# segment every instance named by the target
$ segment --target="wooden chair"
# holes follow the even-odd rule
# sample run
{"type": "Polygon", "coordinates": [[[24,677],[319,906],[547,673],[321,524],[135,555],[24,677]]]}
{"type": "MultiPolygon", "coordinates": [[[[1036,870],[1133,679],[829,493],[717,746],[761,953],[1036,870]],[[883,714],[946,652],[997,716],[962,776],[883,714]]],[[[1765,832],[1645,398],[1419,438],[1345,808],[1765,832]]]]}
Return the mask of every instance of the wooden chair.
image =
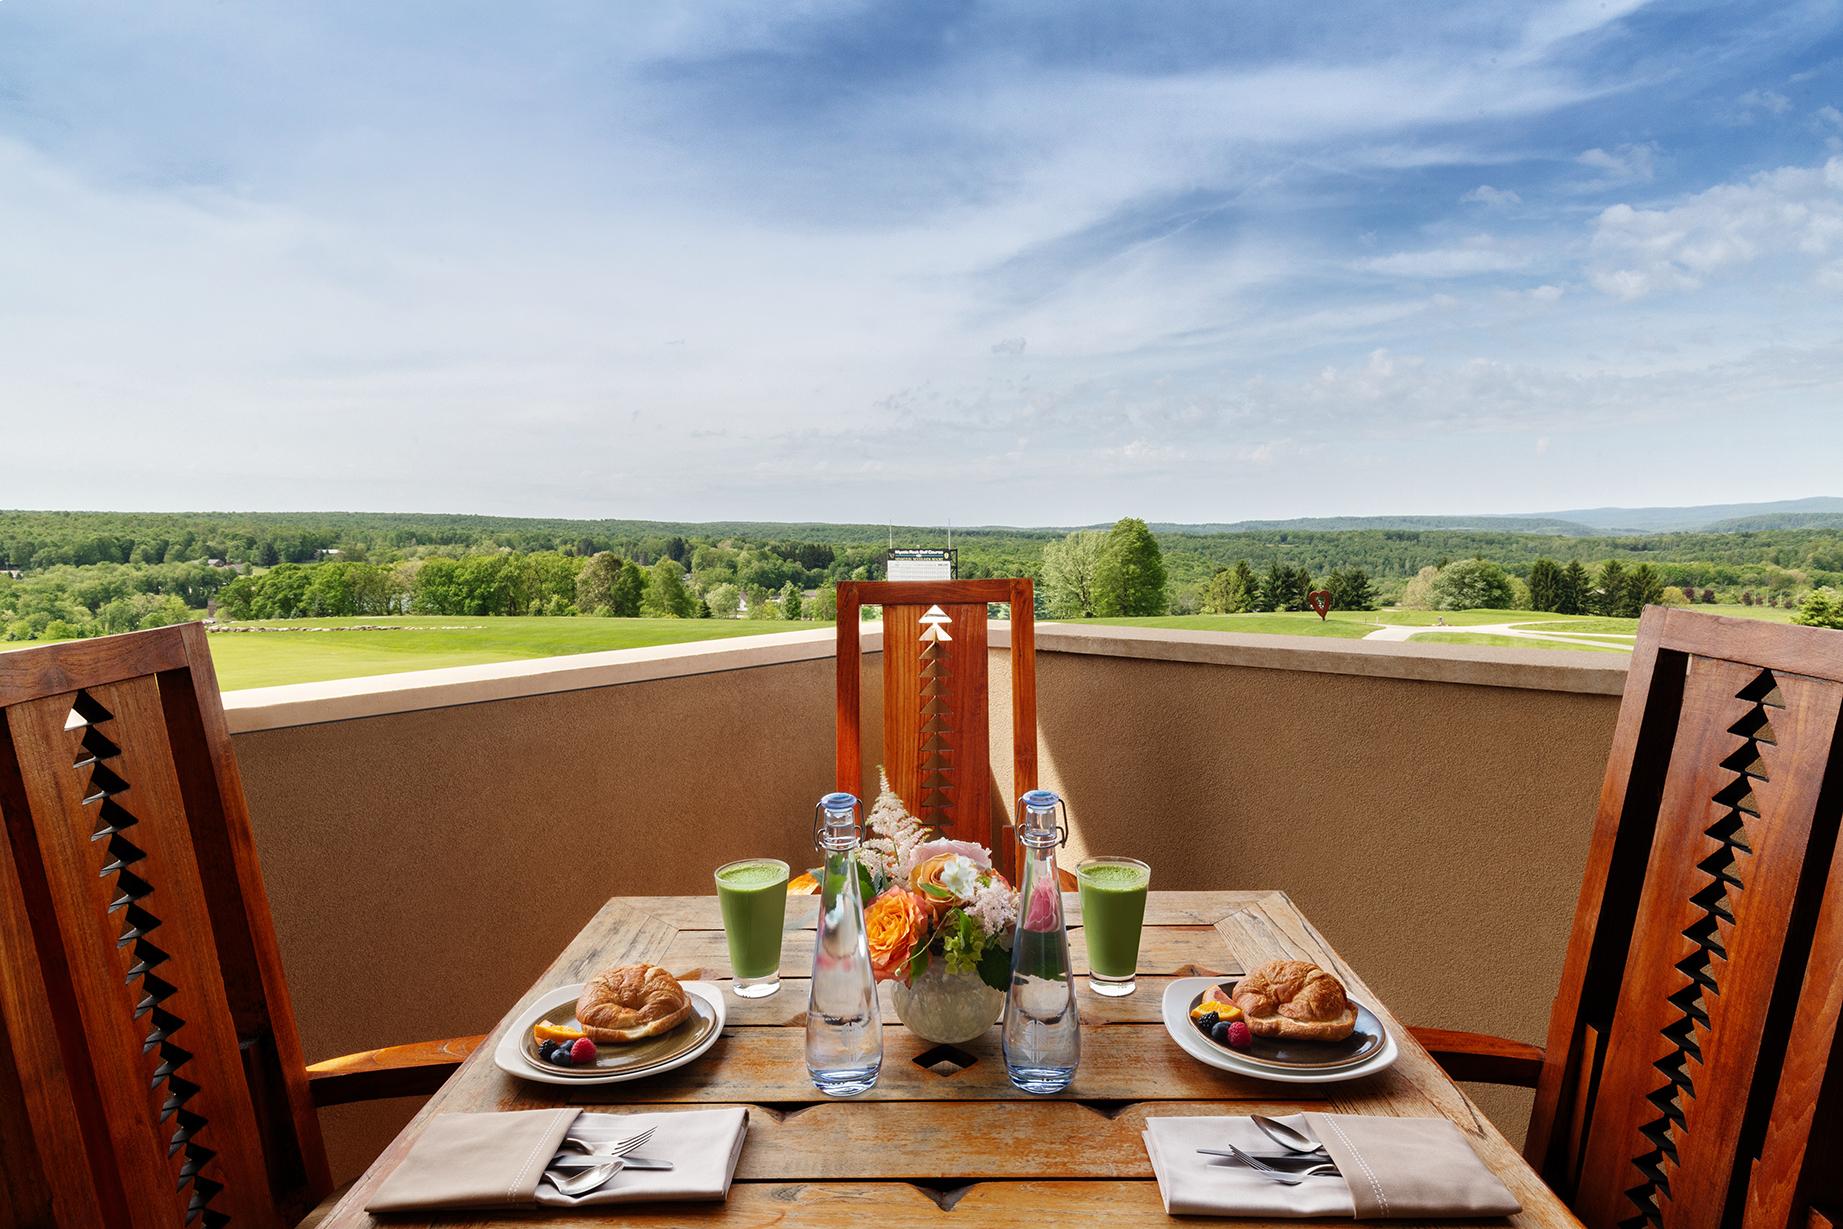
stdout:
{"type": "Polygon", "coordinates": [[[1843,800],[1843,633],[1650,608],[1643,616],[1609,760],[1569,951],[1545,1049],[1466,1034],[1416,1030],[1456,1077],[1534,1086],[1537,1094],[1525,1154],[1590,1229],[1828,1229],[1843,1222],[1843,848],[1838,839],[1843,800]]]}
{"type": "Polygon", "coordinates": [[[1010,604],[1014,798],[1037,786],[1033,582],[1023,578],[924,582],[841,582],[837,599],[836,789],[856,794],[863,790],[864,768],[860,739],[860,610],[865,605],[880,605],[883,617],[883,761],[891,786],[915,816],[947,835],[987,844],[1004,874],[1014,871],[1015,843],[1005,833],[1012,820],[1008,810],[994,811],[989,771],[987,688],[988,603],[1010,604]]]}
{"type": "Polygon", "coordinates": [[[202,626],[192,625],[0,654],[0,1109],[0,1225],[288,1226],[331,1189],[315,1106],[434,1091],[480,1038],[379,1050],[307,1067],[303,1061],[241,787],[202,626]]]}

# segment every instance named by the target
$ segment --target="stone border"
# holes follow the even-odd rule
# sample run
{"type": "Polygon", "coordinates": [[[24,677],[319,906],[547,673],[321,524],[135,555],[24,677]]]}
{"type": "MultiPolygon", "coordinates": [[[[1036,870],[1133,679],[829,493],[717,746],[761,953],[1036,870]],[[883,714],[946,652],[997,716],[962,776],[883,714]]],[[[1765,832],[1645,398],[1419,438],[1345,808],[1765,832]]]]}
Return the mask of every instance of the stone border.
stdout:
{"type": "MultiPolygon", "coordinates": [[[[834,635],[830,626],[792,632],[233,691],[223,693],[229,730],[235,734],[672,678],[833,658],[834,635]]],[[[1455,645],[1417,646],[1412,643],[1054,623],[1038,625],[1037,651],[1416,680],[1441,683],[1617,695],[1623,690],[1628,660],[1615,654],[1455,645]]],[[[990,629],[990,648],[1009,648],[1009,623],[995,620],[990,629]]],[[[881,653],[881,624],[862,629],[864,651],[881,653]]]]}

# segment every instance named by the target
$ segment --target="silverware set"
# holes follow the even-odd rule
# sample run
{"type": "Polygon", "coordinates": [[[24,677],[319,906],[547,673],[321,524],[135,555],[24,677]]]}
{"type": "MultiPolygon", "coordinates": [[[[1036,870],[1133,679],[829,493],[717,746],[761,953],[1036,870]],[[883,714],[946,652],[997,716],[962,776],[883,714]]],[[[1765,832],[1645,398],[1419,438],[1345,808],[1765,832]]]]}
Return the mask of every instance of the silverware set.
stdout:
{"type": "Polygon", "coordinates": [[[1284,1150],[1281,1154],[1255,1155],[1227,1143],[1224,1150],[1198,1149],[1200,1155],[1229,1159],[1272,1181],[1285,1185],[1301,1185],[1307,1178],[1341,1175],[1321,1143],[1274,1119],[1252,1114],[1249,1119],[1269,1139],[1284,1150]]]}
{"type": "Polygon", "coordinates": [[[627,1138],[610,1142],[594,1142],[565,1137],[542,1177],[564,1196],[574,1197],[586,1194],[601,1186],[624,1169],[668,1170],[674,1168],[672,1162],[635,1155],[653,1136],[657,1128],[649,1128],[627,1138]]]}

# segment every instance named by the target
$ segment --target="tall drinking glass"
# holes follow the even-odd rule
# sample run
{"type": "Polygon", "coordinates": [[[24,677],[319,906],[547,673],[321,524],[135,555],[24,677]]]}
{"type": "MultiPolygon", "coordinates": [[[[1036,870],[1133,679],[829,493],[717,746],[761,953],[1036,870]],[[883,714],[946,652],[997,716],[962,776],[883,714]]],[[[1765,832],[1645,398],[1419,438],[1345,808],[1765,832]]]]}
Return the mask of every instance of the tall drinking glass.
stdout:
{"type": "Polygon", "coordinates": [[[774,994],[779,988],[779,970],[789,868],[785,861],[757,858],[732,862],[715,870],[715,882],[738,996],[756,999],[774,994]]]}
{"type": "Polygon", "coordinates": [[[1136,987],[1135,976],[1151,868],[1143,861],[1120,857],[1092,857],[1079,862],[1076,872],[1090,971],[1091,988],[1099,995],[1114,997],[1131,995],[1136,987]]]}

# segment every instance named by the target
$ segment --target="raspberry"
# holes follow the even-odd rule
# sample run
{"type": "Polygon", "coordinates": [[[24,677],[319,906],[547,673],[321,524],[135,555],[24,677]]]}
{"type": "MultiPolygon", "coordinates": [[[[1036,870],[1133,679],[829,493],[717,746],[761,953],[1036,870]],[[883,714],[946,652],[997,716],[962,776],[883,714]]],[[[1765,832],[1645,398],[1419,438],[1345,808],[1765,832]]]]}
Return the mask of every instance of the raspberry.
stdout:
{"type": "Polygon", "coordinates": [[[585,1064],[591,1062],[595,1059],[597,1052],[594,1042],[585,1036],[577,1039],[569,1048],[569,1053],[573,1064],[585,1064]]]}
{"type": "Polygon", "coordinates": [[[1238,1050],[1245,1050],[1250,1048],[1252,1043],[1252,1033],[1246,1022],[1238,1020],[1228,1024],[1226,1043],[1230,1048],[1238,1050]]]}

